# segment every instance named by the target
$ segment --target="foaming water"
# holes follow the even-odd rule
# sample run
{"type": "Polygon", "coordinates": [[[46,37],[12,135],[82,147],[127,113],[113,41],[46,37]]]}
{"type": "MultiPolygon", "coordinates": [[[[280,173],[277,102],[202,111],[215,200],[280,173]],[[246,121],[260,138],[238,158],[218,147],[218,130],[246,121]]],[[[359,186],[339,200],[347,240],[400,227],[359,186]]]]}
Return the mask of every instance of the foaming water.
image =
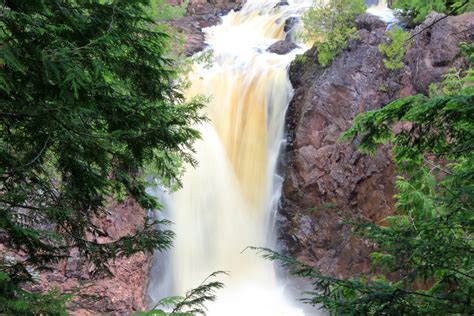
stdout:
{"type": "Polygon", "coordinates": [[[186,93],[189,98],[198,95],[210,96],[211,100],[205,110],[210,122],[197,126],[203,137],[195,145],[195,157],[199,164],[196,168],[189,168],[183,178],[183,188],[172,195],[169,207],[176,238],[168,259],[171,270],[170,288],[151,296],[182,295],[188,290],[197,286],[211,273],[219,270],[228,271],[230,275],[221,279],[225,284],[225,288],[219,291],[217,301],[208,305],[208,315],[272,315],[299,316],[304,314],[284,292],[284,287],[278,282],[273,265],[251,251],[242,251],[249,246],[270,246],[267,229],[272,205],[273,177],[283,133],[285,111],[293,92],[287,73],[287,67],[297,54],[306,51],[304,46],[286,55],[277,55],[265,51],[269,46],[285,37],[284,24],[289,17],[301,15],[311,4],[311,0],[293,0],[288,6],[276,7],[278,0],[247,1],[240,12],[231,12],[223,18],[222,24],[206,29],[206,41],[213,52],[213,65],[209,68],[196,64],[188,79],[193,83],[186,93]]]}
{"type": "Polygon", "coordinates": [[[367,12],[374,15],[379,17],[380,18],[385,22],[390,23],[397,22],[397,18],[395,16],[392,10],[388,7],[387,2],[387,0],[379,0],[376,5],[373,5],[368,8],[367,12]]]}
{"type": "Polygon", "coordinates": [[[276,6],[279,0],[249,0],[239,12],[231,12],[223,18],[222,24],[206,29],[206,41],[213,52],[213,65],[209,68],[196,63],[189,77],[192,85],[186,92],[188,98],[198,95],[210,96],[211,100],[205,110],[210,121],[196,127],[202,133],[202,139],[195,144],[197,168],[188,168],[183,178],[183,188],[170,197],[167,206],[176,236],[174,247],[166,259],[167,266],[165,275],[168,279],[152,279],[149,291],[152,299],[182,294],[197,286],[213,271],[227,271],[231,276],[220,279],[225,283],[225,288],[217,293],[219,299],[208,305],[208,315],[213,316],[279,316],[303,316],[304,312],[284,290],[284,286],[278,280],[272,263],[264,260],[252,251],[242,251],[249,246],[274,246],[269,228],[272,209],[278,198],[282,179],[275,176],[275,169],[284,134],[285,111],[293,93],[288,76],[288,66],[293,59],[308,48],[303,45],[284,56],[267,52],[267,48],[277,41],[285,38],[284,26],[287,18],[299,16],[313,4],[312,0],[290,0],[288,6],[276,6]]]}

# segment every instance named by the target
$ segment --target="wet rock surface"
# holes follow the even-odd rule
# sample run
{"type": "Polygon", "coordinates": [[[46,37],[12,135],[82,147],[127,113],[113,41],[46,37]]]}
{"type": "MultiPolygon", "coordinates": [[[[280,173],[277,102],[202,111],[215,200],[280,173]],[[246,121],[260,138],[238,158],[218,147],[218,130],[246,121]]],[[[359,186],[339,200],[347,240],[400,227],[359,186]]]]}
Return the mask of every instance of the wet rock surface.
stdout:
{"type": "Polygon", "coordinates": [[[284,28],[284,32],[287,33],[291,32],[293,29],[297,24],[299,20],[297,17],[289,17],[285,22],[284,28]]]}
{"type": "Polygon", "coordinates": [[[288,6],[289,4],[289,2],[285,0],[283,0],[279,2],[274,6],[275,8],[284,6],[288,6]]]}
{"type": "Polygon", "coordinates": [[[326,273],[341,277],[370,272],[370,263],[368,256],[374,245],[352,236],[350,227],[343,222],[347,219],[366,219],[380,224],[386,216],[393,213],[394,203],[392,197],[395,192],[394,183],[395,170],[387,146],[380,148],[375,156],[369,156],[359,153],[356,149],[357,142],[338,142],[341,133],[349,127],[353,119],[358,113],[380,108],[394,99],[418,93],[425,93],[431,83],[438,82],[450,67],[463,62],[458,56],[458,43],[473,36],[474,13],[442,20],[430,29],[423,30],[440,16],[431,15],[425,23],[414,30],[413,34],[424,31],[415,37],[412,47],[407,53],[403,70],[389,72],[385,68],[377,46],[388,39],[384,36],[386,25],[375,17],[368,15],[360,16],[357,23],[359,39],[351,41],[347,50],[340,54],[330,66],[324,69],[317,65],[317,48],[313,48],[291,65],[290,76],[295,92],[287,113],[288,145],[284,159],[285,177],[277,220],[282,243],[282,250],[326,273]]]}
{"type": "Polygon", "coordinates": [[[290,18],[286,19],[284,27],[284,31],[286,35],[285,38],[286,41],[295,41],[295,37],[296,26],[297,26],[299,22],[299,18],[295,17],[288,17],[290,18]]]}
{"type": "Polygon", "coordinates": [[[284,55],[299,47],[299,46],[294,43],[290,41],[284,40],[282,40],[275,43],[268,48],[267,51],[273,53],[280,55],[284,55]]]}
{"type": "Polygon", "coordinates": [[[387,25],[381,20],[378,17],[371,14],[365,13],[356,18],[356,25],[357,29],[361,30],[362,29],[369,31],[373,31],[380,28],[385,28],[387,25]]]}

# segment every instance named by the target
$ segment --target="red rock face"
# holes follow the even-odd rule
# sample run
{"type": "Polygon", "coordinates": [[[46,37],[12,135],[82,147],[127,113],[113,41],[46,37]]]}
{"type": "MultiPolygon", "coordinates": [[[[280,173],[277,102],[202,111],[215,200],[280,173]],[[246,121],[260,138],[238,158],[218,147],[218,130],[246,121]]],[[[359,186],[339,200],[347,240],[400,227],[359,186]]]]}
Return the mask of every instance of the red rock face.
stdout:
{"type": "MultiPolygon", "coordinates": [[[[415,37],[413,46],[406,55],[405,68],[391,73],[384,68],[383,59],[378,50],[378,46],[384,39],[386,25],[367,15],[360,16],[357,22],[359,39],[351,42],[348,48],[327,69],[322,69],[316,64],[317,52],[313,49],[306,53],[306,62],[293,62],[290,71],[290,77],[296,90],[287,114],[288,130],[288,145],[285,159],[286,171],[278,219],[283,250],[327,273],[343,277],[371,271],[368,255],[374,246],[352,236],[350,227],[343,223],[346,218],[363,218],[379,224],[394,211],[394,179],[395,171],[387,146],[380,148],[375,156],[371,157],[359,153],[356,149],[357,140],[353,143],[338,142],[341,133],[349,127],[353,119],[358,113],[379,108],[397,98],[427,91],[430,84],[439,81],[444,73],[454,64],[459,64],[463,61],[456,57],[459,51],[458,43],[467,40],[474,32],[474,13],[456,17],[450,17],[438,23],[432,28],[415,37]]],[[[432,14],[425,23],[413,32],[418,32],[440,17],[432,14]]]]}
{"type": "MultiPolygon", "coordinates": [[[[138,310],[145,311],[147,306],[145,301],[148,275],[151,262],[151,255],[140,253],[128,258],[119,259],[111,264],[111,270],[114,276],[110,278],[92,277],[89,273],[89,265],[84,259],[79,257],[77,251],[72,251],[70,260],[59,264],[54,272],[41,274],[41,284],[33,288],[44,290],[56,288],[65,293],[73,294],[75,298],[68,304],[72,315],[97,315],[102,314],[121,315],[130,314],[138,310]]],[[[127,234],[132,234],[143,226],[143,222],[146,212],[134,201],[130,199],[121,204],[113,203],[108,209],[109,215],[96,221],[96,225],[103,229],[107,236],[96,239],[96,241],[102,243],[114,241],[127,234]]]]}

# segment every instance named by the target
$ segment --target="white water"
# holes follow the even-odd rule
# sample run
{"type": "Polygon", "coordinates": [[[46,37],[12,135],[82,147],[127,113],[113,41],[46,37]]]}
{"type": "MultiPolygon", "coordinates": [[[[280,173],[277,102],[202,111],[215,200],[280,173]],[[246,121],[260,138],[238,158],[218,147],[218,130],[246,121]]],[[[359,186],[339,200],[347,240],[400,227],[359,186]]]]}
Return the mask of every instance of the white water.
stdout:
{"type": "Polygon", "coordinates": [[[173,196],[173,218],[176,235],[175,246],[171,254],[173,294],[183,293],[200,284],[205,277],[214,271],[221,270],[228,271],[231,275],[222,279],[226,287],[218,293],[217,302],[208,304],[208,315],[288,315],[304,315],[291,299],[284,295],[283,288],[277,281],[272,263],[265,261],[252,251],[241,252],[248,246],[268,246],[267,229],[271,207],[272,183],[274,171],[283,134],[284,114],[292,94],[292,88],[287,77],[287,67],[297,53],[305,52],[303,48],[283,56],[265,52],[268,47],[285,36],[283,29],[285,21],[288,17],[301,14],[312,2],[307,0],[295,1],[289,6],[274,8],[278,0],[250,1],[237,13],[232,12],[223,18],[222,24],[205,30],[207,42],[214,53],[213,67],[209,70],[197,65],[190,79],[193,84],[187,96],[202,94],[213,98],[205,111],[211,122],[199,127],[204,139],[196,144],[196,156],[199,166],[195,169],[189,169],[183,179],[184,187],[173,196]]]}
{"type": "Polygon", "coordinates": [[[375,15],[379,17],[384,21],[388,23],[392,23],[397,21],[397,19],[394,14],[392,10],[388,8],[387,1],[388,0],[379,0],[377,5],[372,6],[368,8],[367,12],[371,14],[375,15]]]}
{"type": "Polygon", "coordinates": [[[208,69],[199,65],[195,66],[190,78],[192,86],[187,93],[188,98],[202,94],[213,98],[205,110],[210,122],[197,127],[202,134],[202,140],[195,144],[197,168],[188,168],[183,180],[183,189],[173,194],[167,204],[176,236],[173,250],[168,255],[165,274],[172,278],[155,281],[149,289],[153,298],[183,294],[197,286],[211,273],[219,270],[228,271],[231,275],[220,279],[227,286],[218,292],[217,302],[208,304],[208,315],[213,316],[301,316],[305,314],[284,291],[284,286],[278,282],[273,265],[251,251],[242,252],[247,246],[273,246],[268,230],[272,206],[279,195],[279,185],[275,178],[275,168],[283,136],[285,112],[293,92],[287,73],[287,68],[296,55],[306,51],[304,45],[286,55],[277,55],[265,51],[272,43],[285,38],[284,25],[287,18],[300,15],[312,4],[311,0],[289,0],[290,6],[274,7],[280,0],[248,0],[241,11],[229,13],[220,25],[206,29],[206,41],[214,52],[212,68],[208,69]]]}

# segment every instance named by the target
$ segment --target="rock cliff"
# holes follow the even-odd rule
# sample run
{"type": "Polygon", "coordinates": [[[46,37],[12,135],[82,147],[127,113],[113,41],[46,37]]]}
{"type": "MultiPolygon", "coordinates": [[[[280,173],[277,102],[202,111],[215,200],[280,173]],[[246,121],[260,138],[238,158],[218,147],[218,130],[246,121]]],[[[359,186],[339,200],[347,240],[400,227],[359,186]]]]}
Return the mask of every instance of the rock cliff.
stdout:
{"type": "Polygon", "coordinates": [[[474,12],[462,16],[445,18],[431,27],[427,27],[443,16],[431,14],[425,23],[414,30],[413,44],[406,54],[405,67],[399,71],[388,72],[385,68],[377,46],[386,40],[385,33],[387,25],[370,15],[361,15],[357,21],[358,39],[351,41],[348,48],[326,69],[317,65],[317,48],[313,48],[291,65],[290,76],[295,92],[287,114],[288,144],[284,161],[285,165],[283,191],[277,219],[283,250],[325,272],[342,277],[371,271],[368,255],[373,246],[351,235],[351,228],[344,223],[346,218],[363,218],[379,223],[394,211],[394,179],[395,169],[391,160],[388,146],[380,148],[375,156],[367,156],[356,151],[356,143],[342,143],[338,141],[340,134],[350,126],[352,120],[358,113],[379,108],[397,98],[419,93],[426,93],[431,83],[438,82],[452,65],[462,63],[462,59],[458,55],[460,42],[471,40],[474,33],[474,12]]]}
{"type": "MultiPolygon", "coordinates": [[[[141,253],[135,255],[129,258],[121,258],[111,263],[112,277],[91,276],[89,272],[90,264],[78,255],[77,251],[72,250],[69,259],[58,264],[52,272],[45,272],[40,275],[41,280],[39,284],[35,286],[30,290],[45,290],[56,288],[65,293],[72,294],[73,298],[68,306],[72,315],[128,315],[136,311],[143,311],[147,308],[145,299],[147,286],[148,274],[151,262],[151,256],[141,253]]],[[[99,243],[104,243],[116,240],[123,236],[135,233],[136,229],[143,227],[143,222],[146,212],[134,200],[128,199],[121,204],[111,203],[107,209],[108,215],[97,219],[95,224],[103,230],[106,235],[93,240],[99,243]]]]}

